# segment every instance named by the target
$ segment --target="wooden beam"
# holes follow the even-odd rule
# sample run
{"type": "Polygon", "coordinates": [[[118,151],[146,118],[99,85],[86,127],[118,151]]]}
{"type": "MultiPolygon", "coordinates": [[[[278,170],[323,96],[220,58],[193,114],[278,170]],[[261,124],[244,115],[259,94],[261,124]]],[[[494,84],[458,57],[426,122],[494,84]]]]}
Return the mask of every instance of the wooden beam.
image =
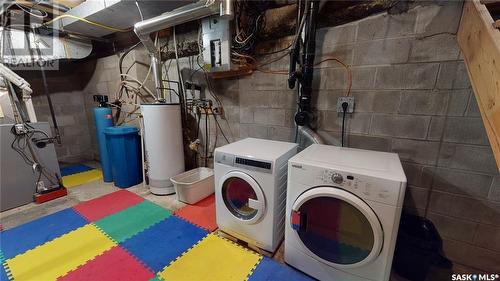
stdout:
{"type": "Polygon", "coordinates": [[[465,1],[462,18],[458,33],[458,41],[466,63],[468,73],[487,133],[498,167],[500,167],[500,31],[495,28],[493,19],[486,7],[477,0],[465,1]]]}

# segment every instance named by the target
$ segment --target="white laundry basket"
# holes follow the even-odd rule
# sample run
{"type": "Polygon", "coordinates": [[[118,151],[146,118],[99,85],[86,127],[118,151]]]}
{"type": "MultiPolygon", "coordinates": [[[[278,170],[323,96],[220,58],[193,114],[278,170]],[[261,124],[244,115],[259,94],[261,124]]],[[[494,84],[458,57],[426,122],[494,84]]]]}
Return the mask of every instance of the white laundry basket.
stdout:
{"type": "Polygon", "coordinates": [[[214,193],[214,177],[213,170],[209,168],[201,167],[199,168],[193,169],[170,178],[171,181],[174,185],[178,200],[190,204],[194,204],[203,199],[214,193]]]}

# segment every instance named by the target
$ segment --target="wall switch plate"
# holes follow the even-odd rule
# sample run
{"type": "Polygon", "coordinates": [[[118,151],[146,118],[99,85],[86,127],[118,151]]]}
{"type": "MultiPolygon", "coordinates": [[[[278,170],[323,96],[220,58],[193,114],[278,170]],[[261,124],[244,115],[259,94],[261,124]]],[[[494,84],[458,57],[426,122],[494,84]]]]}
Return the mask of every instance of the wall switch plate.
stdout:
{"type": "Polygon", "coordinates": [[[339,97],[337,101],[337,112],[342,113],[343,111],[342,104],[345,102],[349,103],[348,104],[347,111],[345,112],[349,113],[353,113],[354,111],[354,97],[350,97],[342,96],[344,97],[339,97]]]}

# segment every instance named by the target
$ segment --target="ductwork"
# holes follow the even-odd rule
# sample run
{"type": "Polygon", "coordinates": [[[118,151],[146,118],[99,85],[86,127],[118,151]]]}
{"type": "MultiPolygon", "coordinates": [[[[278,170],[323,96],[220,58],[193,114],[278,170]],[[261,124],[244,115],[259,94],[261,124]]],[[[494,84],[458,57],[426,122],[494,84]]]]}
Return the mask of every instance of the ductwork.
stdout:
{"type": "Polygon", "coordinates": [[[317,144],[325,144],[325,142],[323,138],[316,132],[314,131],[310,128],[306,126],[298,126],[299,134],[303,136],[309,141],[312,143],[317,144]]]}
{"type": "Polygon", "coordinates": [[[150,36],[151,33],[181,24],[218,14],[222,17],[228,17],[232,18],[234,14],[232,0],[204,0],[184,6],[156,17],[136,23],[134,26],[134,31],[151,55],[152,68],[155,80],[155,84],[157,89],[157,96],[160,97],[161,93],[161,59],[157,49],[153,41],[150,36]]]}

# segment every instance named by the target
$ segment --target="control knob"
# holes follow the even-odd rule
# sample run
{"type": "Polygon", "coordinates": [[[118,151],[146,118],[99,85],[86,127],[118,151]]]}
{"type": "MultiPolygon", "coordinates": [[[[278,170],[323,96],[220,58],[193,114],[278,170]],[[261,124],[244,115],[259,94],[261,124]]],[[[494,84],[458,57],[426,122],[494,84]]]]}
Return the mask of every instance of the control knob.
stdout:
{"type": "Polygon", "coordinates": [[[341,184],[343,182],[343,178],[341,174],[335,173],[331,176],[332,181],[337,184],[341,184]]]}

